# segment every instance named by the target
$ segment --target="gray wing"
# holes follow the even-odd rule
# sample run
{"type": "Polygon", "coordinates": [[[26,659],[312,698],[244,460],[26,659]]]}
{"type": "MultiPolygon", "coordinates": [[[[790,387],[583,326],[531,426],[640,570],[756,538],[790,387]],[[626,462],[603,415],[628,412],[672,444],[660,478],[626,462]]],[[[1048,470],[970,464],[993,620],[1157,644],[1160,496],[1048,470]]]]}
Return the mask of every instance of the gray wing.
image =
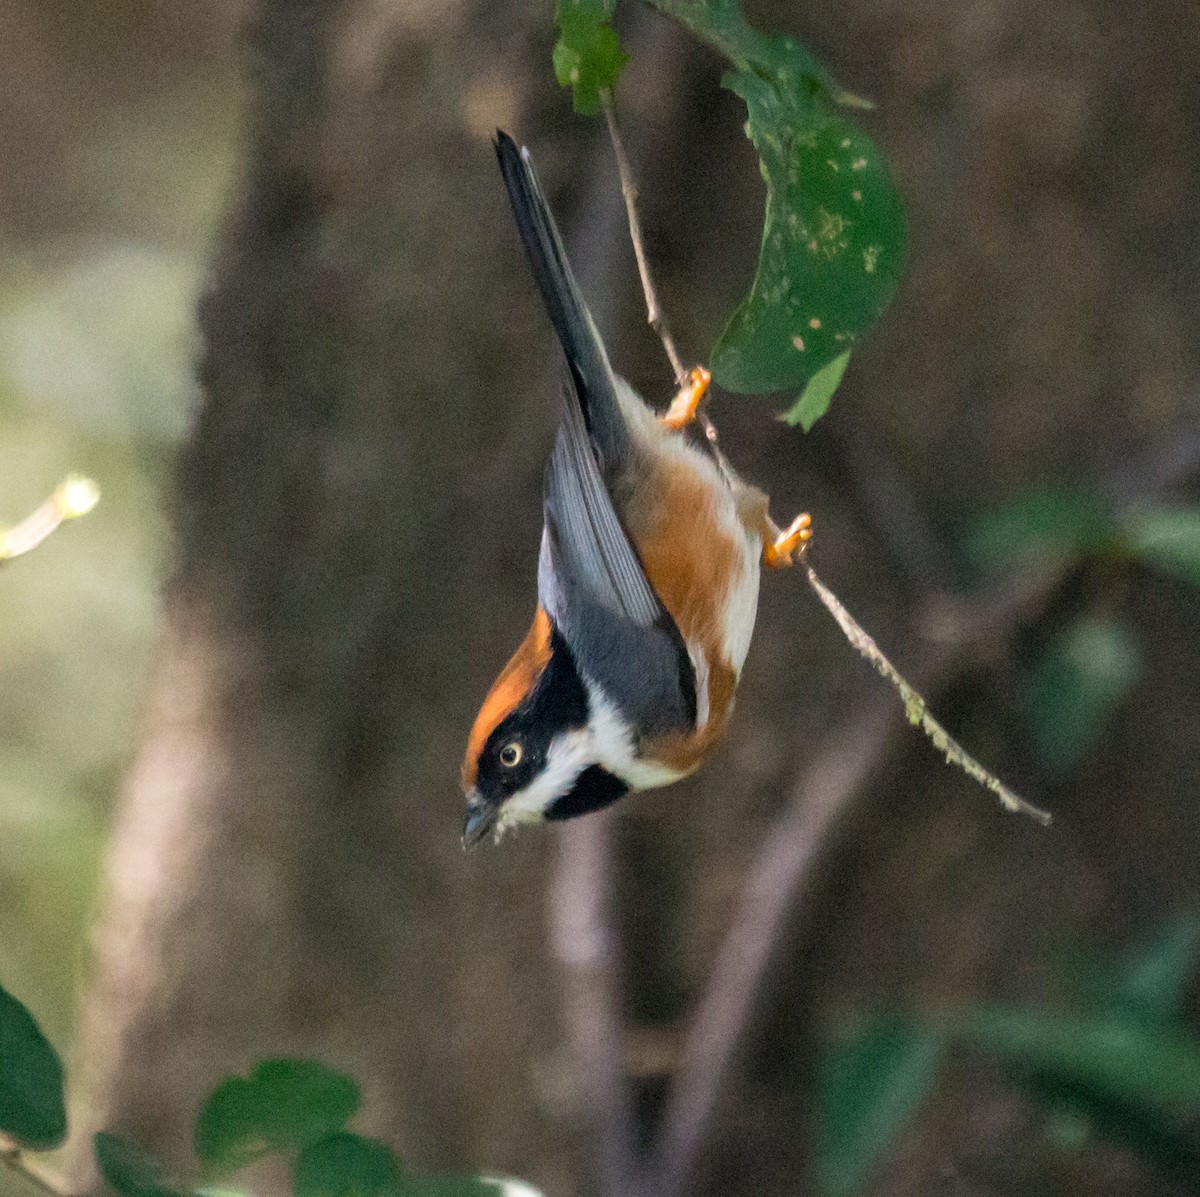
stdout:
{"type": "Polygon", "coordinates": [[[545,525],[538,574],[539,599],[571,649],[582,672],[600,687],[630,721],[648,734],[691,729],[696,724],[695,674],[678,628],[653,589],[613,507],[575,394],[565,395],[565,413],[547,472],[544,497],[545,525]]]}

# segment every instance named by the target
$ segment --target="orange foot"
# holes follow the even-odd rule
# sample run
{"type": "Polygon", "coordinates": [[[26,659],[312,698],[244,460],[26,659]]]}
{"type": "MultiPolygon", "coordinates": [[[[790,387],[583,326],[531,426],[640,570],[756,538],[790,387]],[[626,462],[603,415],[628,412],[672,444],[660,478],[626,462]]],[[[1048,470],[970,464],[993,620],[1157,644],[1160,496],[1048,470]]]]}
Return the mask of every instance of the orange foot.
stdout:
{"type": "Polygon", "coordinates": [[[711,379],[710,371],[702,366],[696,366],[689,373],[688,380],[679,390],[666,413],[658,418],[668,428],[678,431],[683,429],[695,418],[698,407],[708,389],[711,379]]]}
{"type": "Polygon", "coordinates": [[[768,521],[768,527],[774,539],[764,538],[763,559],[765,565],[771,568],[781,568],[794,565],[793,555],[798,549],[802,550],[812,535],[811,516],[807,513],[801,513],[785,531],[781,531],[768,521]]]}

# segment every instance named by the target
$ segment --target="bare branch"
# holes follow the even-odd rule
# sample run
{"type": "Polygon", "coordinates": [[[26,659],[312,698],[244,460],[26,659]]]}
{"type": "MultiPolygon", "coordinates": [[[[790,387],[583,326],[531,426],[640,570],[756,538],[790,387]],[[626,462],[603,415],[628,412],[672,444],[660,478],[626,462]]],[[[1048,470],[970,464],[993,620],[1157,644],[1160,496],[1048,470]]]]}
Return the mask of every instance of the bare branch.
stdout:
{"type": "Polygon", "coordinates": [[[566,1027],[571,1038],[580,1080],[579,1107],[590,1126],[598,1162],[599,1192],[606,1197],[629,1197],[635,1171],[633,1116],[622,1070],[623,1051],[618,982],[619,973],[617,939],[609,924],[608,900],[612,852],[612,812],[603,812],[564,827],[559,837],[557,871],[551,891],[553,944],[564,975],[566,1027]]]}
{"type": "Polygon", "coordinates": [[[0,1161],[13,1171],[23,1177],[31,1184],[52,1197],[64,1197],[66,1190],[38,1167],[21,1148],[0,1146],[0,1161]]]}
{"type": "Polygon", "coordinates": [[[956,765],[981,785],[995,793],[1007,811],[1025,813],[1046,827],[1051,821],[1051,814],[1020,797],[960,746],[928,709],[925,699],[902,675],[836,596],[820,581],[812,567],[805,562],[808,583],[838,624],[849,642],[900,694],[909,723],[920,728],[945,757],[948,763],[956,765]]]}
{"type": "Polygon", "coordinates": [[[658,335],[674,372],[677,385],[683,385],[687,377],[687,372],[675,346],[664,317],[652,279],[637,208],[637,189],[619,131],[611,95],[606,93],[601,100],[619,172],[630,233],[646,303],[648,323],[658,335]]]}
{"type": "Polygon", "coordinates": [[[81,517],[91,511],[99,500],[99,489],[93,480],[79,476],[70,476],[33,512],[18,524],[8,529],[0,529],[0,563],[22,555],[39,546],[65,521],[81,517]]]}
{"type": "Polygon", "coordinates": [[[645,1190],[659,1197],[678,1197],[691,1176],[751,1016],[761,982],[780,939],[796,897],[834,822],[885,756],[898,725],[882,695],[874,697],[865,713],[859,705],[824,741],[795,788],[787,808],[765,834],[741,894],[737,915],[723,939],[711,977],[688,1032],[681,1066],[672,1084],[645,1190]]]}

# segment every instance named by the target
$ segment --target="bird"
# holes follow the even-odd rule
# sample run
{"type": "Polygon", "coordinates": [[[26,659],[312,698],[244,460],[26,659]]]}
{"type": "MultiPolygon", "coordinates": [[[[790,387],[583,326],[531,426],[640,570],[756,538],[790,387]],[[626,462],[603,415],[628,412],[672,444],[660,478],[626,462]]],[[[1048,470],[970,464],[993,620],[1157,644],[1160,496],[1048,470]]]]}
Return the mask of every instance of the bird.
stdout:
{"type": "Polygon", "coordinates": [[[608,806],[626,794],[668,785],[694,772],[725,732],[756,619],[761,565],[787,567],[808,546],[812,519],[804,512],[783,531],[770,519],[767,494],[741,479],[712,439],[697,432],[697,411],[712,377],[703,366],[692,369],[661,416],[612,370],[606,349],[581,293],[528,151],[499,129],[493,144],[517,227],[563,357],[563,412],[545,475],[535,614],[528,633],[487,694],[470,731],[461,775],[466,805],[462,842],[467,849],[522,824],[570,819],[608,806]]]}

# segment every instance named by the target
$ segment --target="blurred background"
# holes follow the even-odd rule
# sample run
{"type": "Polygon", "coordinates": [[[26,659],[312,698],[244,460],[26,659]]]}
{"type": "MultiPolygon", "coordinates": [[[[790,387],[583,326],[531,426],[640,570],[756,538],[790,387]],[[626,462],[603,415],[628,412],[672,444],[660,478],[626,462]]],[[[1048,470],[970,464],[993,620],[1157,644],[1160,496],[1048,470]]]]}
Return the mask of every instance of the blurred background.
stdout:
{"type": "MultiPolygon", "coordinates": [[[[532,146],[616,366],[647,396],[667,398],[671,378],[645,317],[603,123],[574,116],[552,77],[549,5],[448,2],[10,0],[0,8],[0,521],[17,522],[71,469],[96,476],[105,496],[96,512],[0,572],[0,981],[31,1008],[65,1058],[72,1087],[72,1141],[55,1164],[78,1192],[92,1184],[87,1136],[101,1125],[126,1132],[187,1176],[194,1112],[214,1082],[271,1054],[317,1055],[362,1081],[361,1130],[385,1138],[415,1168],[516,1173],[554,1196],[620,1192],[628,1156],[660,1151],[705,1028],[694,1021],[724,950],[767,941],[727,1060],[680,1185],[693,1193],[1161,1195],[1199,1191],[1200,531],[1200,18],[1189,4],[990,0],[747,6],[755,24],[796,34],[877,111],[861,118],[890,161],[910,212],[909,269],[891,311],[854,359],[829,416],[808,437],[772,419],[787,401],[716,395],[711,409],[733,462],[772,493],[776,517],[814,513],[813,563],[967,746],[1056,819],[1050,830],[1005,814],[917,736],[796,575],[768,577],[730,741],[698,777],[576,825],[514,837],[499,850],[463,857],[457,771],[470,719],[532,613],[542,470],[557,417],[556,356],[506,209],[488,139],[499,124],[532,146]],[[775,923],[747,879],[782,882],[775,923]],[[772,847],[796,867],[771,873],[772,847]]],[[[618,96],[662,299],[685,359],[702,359],[752,277],[761,225],[762,179],[718,61],[659,18],[631,8],[618,20],[632,56],[618,96]]]]}

